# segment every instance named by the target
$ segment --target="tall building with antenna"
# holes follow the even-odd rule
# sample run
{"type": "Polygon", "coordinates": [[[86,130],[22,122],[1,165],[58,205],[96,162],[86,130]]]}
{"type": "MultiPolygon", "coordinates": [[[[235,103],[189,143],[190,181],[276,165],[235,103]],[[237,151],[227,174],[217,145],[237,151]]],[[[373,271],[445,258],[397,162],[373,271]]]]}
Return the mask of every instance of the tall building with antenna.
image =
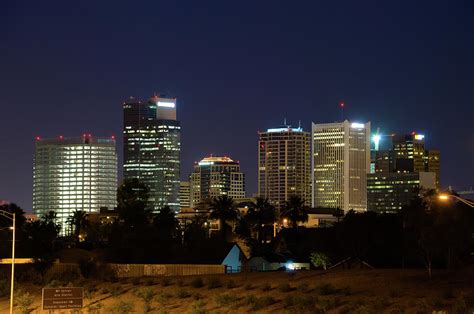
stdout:
{"type": "Polygon", "coordinates": [[[311,203],[311,167],[310,144],[311,134],[308,132],[304,132],[301,126],[294,128],[286,124],[286,119],[283,127],[275,128],[271,128],[264,132],[259,132],[258,153],[258,196],[268,198],[280,211],[289,197],[295,195],[301,197],[309,207],[311,203]]]}
{"type": "Polygon", "coordinates": [[[180,206],[179,200],[180,180],[180,123],[176,117],[176,98],[171,98],[155,95],[146,102],[142,102],[132,98],[123,104],[124,122],[124,164],[123,168],[124,178],[136,178],[148,186],[150,191],[149,206],[155,213],[165,206],[168,206],[178,213],[180,206]]]}

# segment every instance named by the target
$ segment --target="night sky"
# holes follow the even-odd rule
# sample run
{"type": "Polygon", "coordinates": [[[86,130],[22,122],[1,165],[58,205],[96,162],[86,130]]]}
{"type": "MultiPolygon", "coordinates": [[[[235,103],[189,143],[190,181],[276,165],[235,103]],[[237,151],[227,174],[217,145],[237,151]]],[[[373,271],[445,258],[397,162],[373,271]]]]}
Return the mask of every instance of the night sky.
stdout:
{"type": "Polygon", "coordinates": [[[87,131],[95,135],[118,135],[119,164],[122,160],[121,130],[122,126],[122,102],[130,96],[146,99],[154,93],[164,93],[178,98],[178,117],[182,124],[182,179],[186,178],[196,161],[211,153],[227,155],[240,161],[247,178],[247,193],[251,194],[257,191],[257,131],[281,125],[284,118],[295,127],[300,119],[304,128],[309,131],[311,121],[323,123],[341,119],[337,103],[344,101],[347,107],[345,116],[355,121],[371,121],[374,129],[378,127],[384,133],[417,131],[426,134],[427,147],[441,149],[442,185],[464,190],[474,185],[474,12],[473,1],[229,1],[0,1],[0,106],[1,110],[0,197],[16,203],[30,211],[32,200],[32,165],[35,137],[78,136],[87,131]]]}

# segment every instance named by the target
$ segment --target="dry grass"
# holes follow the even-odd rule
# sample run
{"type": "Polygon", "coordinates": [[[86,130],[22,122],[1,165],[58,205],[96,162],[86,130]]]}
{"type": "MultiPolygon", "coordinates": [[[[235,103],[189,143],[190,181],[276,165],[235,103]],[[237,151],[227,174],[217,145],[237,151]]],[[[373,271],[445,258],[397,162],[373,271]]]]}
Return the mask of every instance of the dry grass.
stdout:
{"type": "MultiPolygon", "coordinates": [[[[253,312],[268,313],[272,312],[323,313],[388,313],[405,311],[410,313],[440,311],[456,312],[474,310],[474,305],[470,298],[474,296],[473,275],[472,271],[453,273],[438,271],[432,279],[427,278],[422,270],[348,270],[331,272],[313,271],[306,271],[290,274],[284,272],[237,274],[159,279],[124,280],[114,283],[103,283],[92,280],[83,280],[76,283],[95,289],[88,288],[87,297],[84,301],[85,309],[93,313],[107,313],[108,309],[127,309],[141,314],[148,307],[150,313],[168,312],[173,313],[182,312],[195,313],[218,312],[253,312]]],[[[33,302],[30,307],[34,313],[40,313],[41,286],[31,285],[20,286],[24,292],[29,293],[33,302]]],[[[0,301],[0,313],[8,312],[8,296],[1,296],[0,301]]]]}

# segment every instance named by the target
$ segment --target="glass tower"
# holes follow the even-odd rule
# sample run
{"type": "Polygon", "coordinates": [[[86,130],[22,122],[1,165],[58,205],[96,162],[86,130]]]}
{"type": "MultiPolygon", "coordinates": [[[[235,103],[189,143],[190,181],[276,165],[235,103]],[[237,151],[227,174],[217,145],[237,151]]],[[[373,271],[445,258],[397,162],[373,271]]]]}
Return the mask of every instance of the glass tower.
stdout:
{"type": "Polygon", "coordinates": [[[131,99],[123,104],[124,116],[124,178],[136,178],[148,186],[150,191],[149,206],[155,213],[165,206],[168,206],[176,212],[179,212],[180,166],[180,122],[176,120],[176,99],[155,96],[145,103],[131,99]]]}
{"type": "Polygon", "coordinates": [[[74,211],[97,212],[102,208],[113,210],[116,205],[117,173],[117,165],[116,144],[114,138],[107,138],[93,137],[89,134],[85,134],[81,137],[73,138],[43,139],[37,138],[36,142],[33,172],[33,212],[38,215],[43,215],[51,211],[56,212],[61,228],[61,234],[66,235],[71,231],[67,221],[74,211]]]}

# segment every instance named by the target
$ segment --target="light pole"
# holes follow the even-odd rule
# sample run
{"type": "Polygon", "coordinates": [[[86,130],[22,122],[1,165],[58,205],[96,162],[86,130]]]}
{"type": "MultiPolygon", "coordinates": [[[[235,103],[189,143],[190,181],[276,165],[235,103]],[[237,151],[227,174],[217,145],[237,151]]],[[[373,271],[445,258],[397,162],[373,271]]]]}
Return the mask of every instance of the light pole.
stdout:
{"type": "Polygon", "coordinates": [[[474,202],[469,201],[460,197],[456,195],[451,194],[447,194],[443,193],[443,194],[438,195],[438,199],[439,199],[443,201],[447,201],[450,197],[462,202],[463,203],[467,205],[472,208],[474,208],[474,202]]]}
{"type": "Polygon", "coordinates": [[[10,314],[13,314],[13,306],[14,286],[14,274],[15,254],[15,242],[16,224],[16,220],[15,213],[11,213],[3,210],[0,210],[0,215],[1,215],[11,220],[12,220],[12,229],[13,233],[12,240],[12,255],[11,276],[11,281],[10,302],[10,314]]]}

